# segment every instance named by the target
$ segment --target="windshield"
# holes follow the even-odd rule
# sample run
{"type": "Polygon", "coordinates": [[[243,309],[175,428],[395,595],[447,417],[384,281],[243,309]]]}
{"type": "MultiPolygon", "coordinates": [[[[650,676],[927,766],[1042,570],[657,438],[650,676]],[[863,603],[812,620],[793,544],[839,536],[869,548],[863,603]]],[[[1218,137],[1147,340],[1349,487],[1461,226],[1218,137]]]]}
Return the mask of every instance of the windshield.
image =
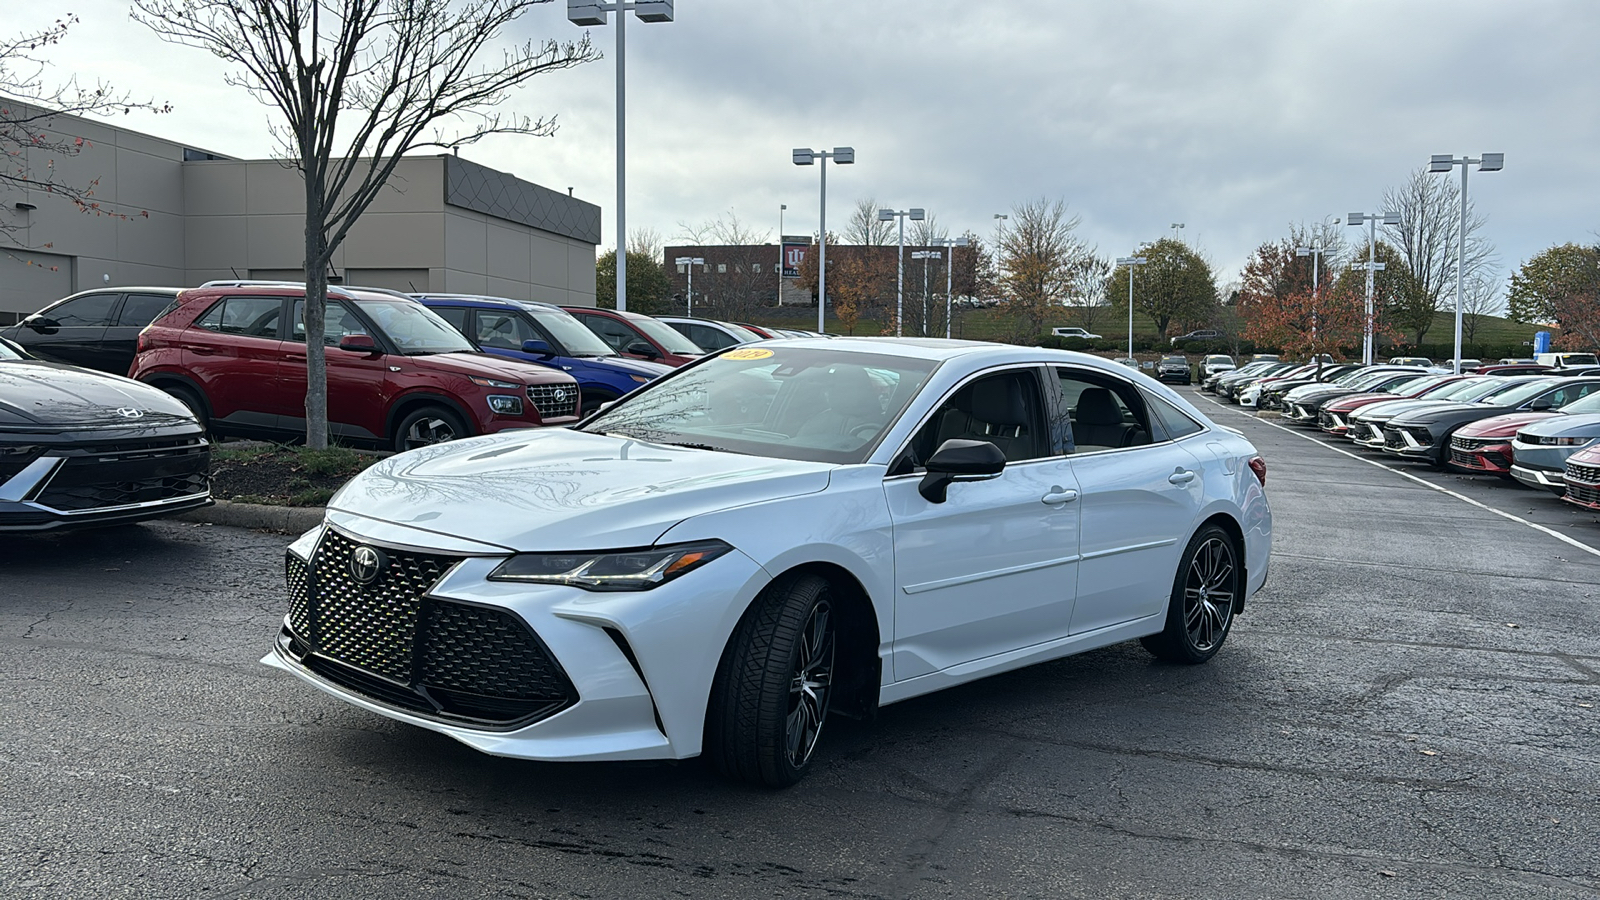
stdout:
{"type": "Polygon", "coordinates": [[[598,357],[616,355],[611,347],[569,313],[559,309],[537,306],[523,307],[541,327],[547,332],[573,357],[598,357]]]}
{"type": "Polygon", "coordinates": [[[623,312],[622,314],[629,324],[644,333],[672,354],[686,356],[702,356],[705,351],[681,333],[662,322],[650,317],[623,312]]]}
{"type": "Polygon", "coordinates": [[[938,365],[930,360],[813,348],[737,347],[636,391],[582,427],[584,431],[610,434],[645,441],[777,458],[849,464],[863,462],[938,365]]]}
{"type": "Polygon", "coordinates": [[[1444,399],[1460,402],[1473,402],[1481,397],[1499,390],[1503,390],[1506,386],[1494,378],[1481,377],[1463,379],[1455,383],[1447,385],[1427,395],[1428,400],[1444,399]]]}
{"type": "Polygon", "coordinates": [[[24,357],[14,351],[8,343],[4,341],[0,341],[0,360],[10,361],[23,359],[24,357]]]}
{"type": "Polygon", "coordinates": [[[1420,376],[1386,388],[1385,392],[1408,397],[1417,397],[1429,391],[1458,379],[1452,375],[1442,375],[1440,376],[1420,376]]]}
{"type": "Polygon", "coordinates": [[[1498,406],[1515,407],[1537,396],[1559,382],[1557,379],[1544,379],[1506,386],[1500,390],[1480,397],[1477,402],[1498,406]]]}
{"type": "Polygon", "coordinates": [[[731,322],[718,322],[723,326],[744,342],[761,341],[766,339],[748,328],[731,322]]]}
{"type": "Polygon", "coordinates": [[[1232,358],[1226,355],[1210,355],[1204,358],[1204,362],[1213,364],[1220,363],[1225,363],[1232,364],[1233,362],[1232,358]]]}
{"type": "Polygon", "coordinates": [[[432,311],[417,302],[395,299],[356,299],[353,303],[406,355],[423,355],[453,352],[473,352],[476,348],[456,329],[432,311]]]}

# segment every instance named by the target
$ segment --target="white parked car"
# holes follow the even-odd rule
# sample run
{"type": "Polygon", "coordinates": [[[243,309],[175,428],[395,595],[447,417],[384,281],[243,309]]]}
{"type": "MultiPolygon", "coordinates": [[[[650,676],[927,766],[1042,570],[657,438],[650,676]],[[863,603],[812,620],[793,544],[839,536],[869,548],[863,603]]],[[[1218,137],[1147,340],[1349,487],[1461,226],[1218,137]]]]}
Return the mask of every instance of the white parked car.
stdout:
{"type": "Polygon", "coordinates": [[[1102,335],[1090,333],[1085,329],[1077,327],[1054,327],[1051,332],[1053,336],[1087,339],[1100,339],[1102,335]]]}
{"type": "Polygon", "coordinates": [[[356,706],[447,735],[490,754],[541,760],[678,759],[705,753],[729,776],[781,787],[809,769],[830,710],[850,715],[1008,670],[1136,638],[1159,658],[1197,664],[1213,657],[1267,572],[1272,528],[1262,459],[1238,432],[1215,425],[1173,390],[1098,357],[1053,350],[959,341],[811,338],[740,347],[704,358],[633,392],[574,429],[535,429],[458,440],[393,456],[358,475],[330,501],[324,523],[293,542],[287,554],[288,614],[266,662],[356,706]]]}
{"type": "Polygon", "coordinates": [[[1201,364],[1202,378],[1207,378],[1223,372],[1235,370],[1237,366],[1231,356],[1220,354],[1212,354],[1205,357],[1201,364]]]}

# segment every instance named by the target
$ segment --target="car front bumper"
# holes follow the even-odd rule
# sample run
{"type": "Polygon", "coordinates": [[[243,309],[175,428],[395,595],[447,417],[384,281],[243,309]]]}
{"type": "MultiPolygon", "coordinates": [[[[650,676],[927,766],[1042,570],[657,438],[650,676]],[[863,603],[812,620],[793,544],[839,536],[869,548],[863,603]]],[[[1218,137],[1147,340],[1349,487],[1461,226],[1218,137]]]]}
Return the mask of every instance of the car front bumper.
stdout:
{"type": "MultiPolygon", "coordinates": [[[[706,705],[723,646],[744,608],[770,579],[761,567],[736,549],[697,571],[648,591],[596,593],[574,587],[490,581],[487,576],[506,557],[503,549],[414,551],[437,541],[440,536],[340,513],[336,526],[322,525],[292,544],[286,565],[292,574],[297,559],[310,573],[305,610],[298,606],[291,580],[291,609],[264,664],[290,673],[326,693],[371,712],[438,732],[493,755],[548,761],[604,761],[686,758],[700,753],[706,705]],[[314,586],[322,570],[331,584],[339,583],[328,559],[314,556],[328,533],[409,561],[416,554],[451,557],[443,574],[416,595],[410,644],[378,653],[351,637],[394,631],[378,614],[395,606],[361,605],[347,583],[333,589],[314,586]],[[480,715],[510,695],[496,674],[518,668],[497,663],[469,639],[474,629],[456,629],[448,642],[438,636],[442,622],[464,608],[470,616],[491,617],[497,631],[542,651],[561,678],[544,678],[543,685],[565,684],[571,690],[540,707],[530,701],[504,716],[480,715]],[[324,625],[337,612],[338,623],[324,625]]],[[[544,665],[531,648],[527,659],[544,665]]]]}
{"type": "Polygon", "coordinates": [[[11,464],[0,477],[0,531],[37,531],[131,523],[210,505],[210,445],[196,430],[169,430],[165,433],[85,433],[73,441],[63,441],[66,431],[41,438],[51,443],[31,443],[25,435],[8,435],[0,444],[0,450],[11,450],[11,464]]]}
{"type": "Polygon", "coordinates": [[[1562,469],[1546,469],[1522,464],[1520,460],[1511,467],[1510,475],[1519,482],[1529,487],[1547,490],[1557,495],[1565,494],[1567,485],[1562,476],[1562,469]]]}

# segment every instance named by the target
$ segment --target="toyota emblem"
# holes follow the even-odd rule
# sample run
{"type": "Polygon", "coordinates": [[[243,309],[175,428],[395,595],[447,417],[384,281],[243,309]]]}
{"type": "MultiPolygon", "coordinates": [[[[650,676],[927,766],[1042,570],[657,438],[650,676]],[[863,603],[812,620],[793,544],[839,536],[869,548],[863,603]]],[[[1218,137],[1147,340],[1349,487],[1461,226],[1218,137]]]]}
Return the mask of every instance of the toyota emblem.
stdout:
{"type": "Polygon", "coordinates": [[[349,570],[352,577],[361,585],[369,585],[376,581],[389,561],[382,552],[370,546],[363,545],[357,547],[350,556],[349,570]]]}
{"type": "Polygon", "coordinates": [[[123,418],[132,419],[140,418],[144,415],[144,411],[138,408],[126,407],[116,409],[117,414],[123,418]]]}

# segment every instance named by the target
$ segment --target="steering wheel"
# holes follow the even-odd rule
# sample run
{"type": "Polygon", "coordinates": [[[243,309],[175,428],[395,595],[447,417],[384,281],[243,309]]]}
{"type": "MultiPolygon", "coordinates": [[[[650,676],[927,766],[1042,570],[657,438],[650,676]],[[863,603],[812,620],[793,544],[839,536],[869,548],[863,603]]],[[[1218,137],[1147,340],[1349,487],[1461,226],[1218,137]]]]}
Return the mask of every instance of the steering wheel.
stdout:
{"type": "Polygon", "coordinates": [[[853,437],[859,437],[863,440],[867,440],[874,436],[881,430],[880,426],[874,423],[865,423],[855,427],[849,431],[849,435],[853,437]]]}

